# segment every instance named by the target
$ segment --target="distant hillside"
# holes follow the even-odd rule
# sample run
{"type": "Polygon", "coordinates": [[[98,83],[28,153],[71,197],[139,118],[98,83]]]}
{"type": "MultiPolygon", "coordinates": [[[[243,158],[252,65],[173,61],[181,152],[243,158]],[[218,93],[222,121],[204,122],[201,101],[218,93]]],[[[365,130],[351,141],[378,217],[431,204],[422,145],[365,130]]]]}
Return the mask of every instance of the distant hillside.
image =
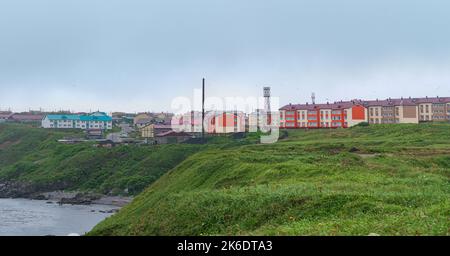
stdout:
{"type": "Polygon", "coordinates": [[[449,235],[450,197],[450,124],[403,125],[399,124],[352,128],[344,130],[288,131],[287,139],[271,145],[247,145],[231,147],[223,150],[211,149],[197,153],[189,157],[163,176],[118,213],[97,225],[90,235],[345,235],[366,235],[373,233],[384,235],[449,235]]]}
{"type": "Polygon", "coordinates": [[[94,148],[91,143],[72,145],[61,144],[56,140],[68,136],[81,135],[76,131],[59,131],[42,129],[24,125],[12,124],[0,124],[0,183],[15,183],[14,191],[5,191],[13,196],[25,197],[36,192],[47,192],[57,190],[77,190],[103,193],[133,195],[137,194],[167,171],[171,169],[190,155],[201,149],[203,145],[162,145],[149,147],[121,146],[110,149],[102,148],[94,148]]]}

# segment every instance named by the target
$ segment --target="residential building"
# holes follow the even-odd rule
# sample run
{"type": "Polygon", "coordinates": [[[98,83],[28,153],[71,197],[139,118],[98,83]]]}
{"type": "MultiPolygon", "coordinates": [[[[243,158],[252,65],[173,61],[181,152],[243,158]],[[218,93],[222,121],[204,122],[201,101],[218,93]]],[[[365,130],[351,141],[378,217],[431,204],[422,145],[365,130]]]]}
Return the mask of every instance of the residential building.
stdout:
{"type": "Polygon", "coordinates": [[[430,121],[439,122],[450,121],[450,97],[436,97],[414,98],[404,98],[380,100],[361,100],[345,101],[323,104],[290,104],[285,106],[280,109],[280,127],[285,128],[327,128],[350,127],[362,122],[367,122],[371,124],[417,123],[430,121]]]}
{"type": "Polygon", "coordinates": [[[172,131],[172,127],[173,126],[169,125],[150,124],[149,124],[140,129],[142,139],[143,138],[155,138],[158,134],[163,133],[170,131],[172,131]]]}
{"type": "Polygon", "coordinates": [[[139,118],[135,124],[135,126],[139,129],[141,129],[147,126],[148,125],[152,124],[152,119],[150,118],[141,118],[140,120],[139,118]]]}
{"type": "Polygon", "coordinates": [[[171,124],[172,116],[173,118],[174,114],[165,112],[161,112],[159,113],[141,113],[135,116],[134,119],[133,123],[136,127],[140,129],[150,124],[167,124],[165,125],[171,124]]]}
{"type": "Polygon", "coordinates": [[[26,113],[15,113],[11,115],[8,119],[8,121],[15,122],[29,123],[30,122],[41,122],[45,115],[46,114],[40,113],[24,112],[26,113]]]}
{"type": "MultiPolygon", "coordinates": [[[[201,133],[202,131],[202,112],[196,111],[192,111],[182,114],[175,115],[172,119],[171,124],[173,129],[178,132],[182,132],[181,131],[189,133],[201,133]]],[[[205,126],[205,130],[206,132],[206,128],[205,126]]]]}
{"type": "Polygon", "coordinates": [[[206,125],[205,129],[207,133],[213,134],[232,133],[236,133],[245,132],[245,113],[236,111],[235,112],[213,111],[209,111],[206,116],[206,125]]]}
{"type": "Polygon", "coordinates": [[[270,126],[276,126],[280,124],[276,122],[280,120],[277,119],[272,117],[277,113],[270,113],[272,114],[267,113],[262,109],[257,109],[257,110],[249,114],[248,117],[246,124],[248,125],[248,129],[245,129],[250,132],[251,132],[261,128],[264,127],[269,130],[269,123],[268,125],[269,117],[270,115],[270,119],[271,123],[270,126]]]}
{"type": "Polygon", "coordinates": [[[10,119],[10,118],[13,114],[12,112],[8,111],[1,111],[0,114],[0,123],[3,122],[5,122],[10,119]]]}
{"type": "Polygon", "coordinates": [[[320,104],[295,104],[297,105],[290,104],[285,106],[280,109],[280,128],[344,128],[350,127],[362,122],[367,122],[367,110],[364,106],[362,101],[358,100],[351,101],[320,104]]]}
{"type": "Polygon", "coordinates": [[[419,123],[418,112],[418,107],[414,100],[410,98],[404,99],[389,99],[383,100],[379,100],[365,101],[365,106],[367,106],[369,114],[368,118],[369,124],[382,124],[405,123],[419,123]]]}
{"type": "Polygon", "coordinates": [[[132,124],[134,123],[134,118],[136,115],[132,113],[120,112],[113,112],[112,115],[113,124],[125,123],[132,124]]]}
{"type": "Polygon", "coordinates": [[[430,121],[434,121],[441,122],[450,120],[450,97],[427,97],[423,98],[415,98],[414,101],[418,106],[419,110],[419,121],[424,122],[430,121]]]}
{"type": "MultiPolygon", "coordinates": [[[[205,121],[204,125],[205,133],[214,134],[235,133],[246,132],[246,117],[245,113],[238,111],[207,111],[205,114],[205,121]]],[[[174,130],[179,132],[182,131],[189,133],[202,133],[202,112],[192,111],[181,115],[177,115],[173,117],[172,122],[172,126],[174,130]]]]}
{"type": "Polygon", "coordinates": [[[152,117],[151,117],[149,113],[140,113],[136,115],[133,119],[133,123],[136,127],[137,126],[139,121],[142,126],[143,121],[142,120],[146,121],[147,120],[151,120],[152,117]]]}
{"type": "Polygon", "coordinates": [[[42,121],[42,128],[67,129],[72,129],[95,130],[108,130],[112,129],[112,118],[103,112],[94,112],[96,113],[78,115],[80,114],[50,114],[46,116],[42,121]]]}
{"type": "Polygon", "coordinates": [[[90,129],[86,130],[86,137],[90,139],[102,139],[104,134],[104,130],[102,129],[90,129]]]}
{"type": "Polygon", "coordinates": [[[172,113],[162,112],[160,113],[153,113],[151,114],[152,118],[152,122],[156,124],[171,124],[172,117],[175,115],[172,113]]]}

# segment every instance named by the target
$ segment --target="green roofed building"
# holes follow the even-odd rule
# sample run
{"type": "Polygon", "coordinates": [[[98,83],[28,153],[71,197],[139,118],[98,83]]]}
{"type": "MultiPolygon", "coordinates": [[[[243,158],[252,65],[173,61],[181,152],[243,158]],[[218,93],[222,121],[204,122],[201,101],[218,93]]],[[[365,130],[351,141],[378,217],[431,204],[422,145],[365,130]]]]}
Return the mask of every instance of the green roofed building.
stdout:
{"type": "Polygon", "coordinates": [[[94,129],[103,130],[107,130],[112,129],[112,118],[103,112],[93,112],[95,113],[79,115],[73,114],[54,114],[47,115],[43,118],[42,123],[42,128],[70,129],[77,129],[90,130],[94,129]]]}

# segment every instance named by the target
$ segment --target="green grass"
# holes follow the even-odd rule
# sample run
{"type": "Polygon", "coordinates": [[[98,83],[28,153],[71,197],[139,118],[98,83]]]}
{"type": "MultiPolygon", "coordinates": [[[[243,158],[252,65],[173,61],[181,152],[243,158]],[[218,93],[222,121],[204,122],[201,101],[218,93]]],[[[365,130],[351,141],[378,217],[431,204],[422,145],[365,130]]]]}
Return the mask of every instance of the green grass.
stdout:
{"type": "Polygon", "coordinates": [[[189,157],[159,179],[116,214],[97,225],[89,235],[367,235],[374,232],[383,235],[450,235],[450,124],[421,124],[417,125],[384,125],[337,130],[290,130],[286,139],[270,145],[232,145],[221,149],[211,148],[199,152],[189,157]]]}
{"type": "Polygon", "coordinates": [[[95,148],[92,143],[85,143],[68,145],[56,142],[57,140],[66,137],[80,137],[84,136],[82,132],[75,130],[59,130],[43,129],[21,124],[0,124],[0,182],[10,181],[17,182],[30,186],[31,192],[47,192],[57,190],[75,190],[117,195],[135,195],[139,193],[169,170],[173,168],[194,153],[211,148],[220,149],[257,142],[255,135],[239,139],[234,139],[229,136],[208,138],[208,144],[190,144],[139,146],[119,146],[112,148],[95,148]]]}
{"type": "Polygon", "coordinates": [[[83,136],[78,131],[62,131],[41,129],[23,125],[1,124],[0,129],[0,181],[11,181],[29,184],[37,192],[44,192],[56,190],[73,190],[88,191],[109,194],[135,195],[186,158],[202,148],[198,145],[162,145],[150,147],[121,146],[110,149],[93,147],[91,143],[69,145],[58,143],[57,139],[69,136],[83,136]]]}

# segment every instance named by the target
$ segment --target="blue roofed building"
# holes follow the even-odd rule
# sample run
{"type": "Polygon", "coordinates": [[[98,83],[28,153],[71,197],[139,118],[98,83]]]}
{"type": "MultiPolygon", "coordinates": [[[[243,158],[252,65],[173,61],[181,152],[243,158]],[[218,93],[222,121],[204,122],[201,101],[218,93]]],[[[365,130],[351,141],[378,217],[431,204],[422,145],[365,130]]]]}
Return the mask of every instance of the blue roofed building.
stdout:
{"type": "Polygon", "coordinates": [[[42,128],[65,129],[72,129],[95,130],[108,130],[112,129],[112,117],[103,112],[93,112],[95,113],[79,115],[75,114],[50,114],[45,116],[42,121],[42,128]]]}

